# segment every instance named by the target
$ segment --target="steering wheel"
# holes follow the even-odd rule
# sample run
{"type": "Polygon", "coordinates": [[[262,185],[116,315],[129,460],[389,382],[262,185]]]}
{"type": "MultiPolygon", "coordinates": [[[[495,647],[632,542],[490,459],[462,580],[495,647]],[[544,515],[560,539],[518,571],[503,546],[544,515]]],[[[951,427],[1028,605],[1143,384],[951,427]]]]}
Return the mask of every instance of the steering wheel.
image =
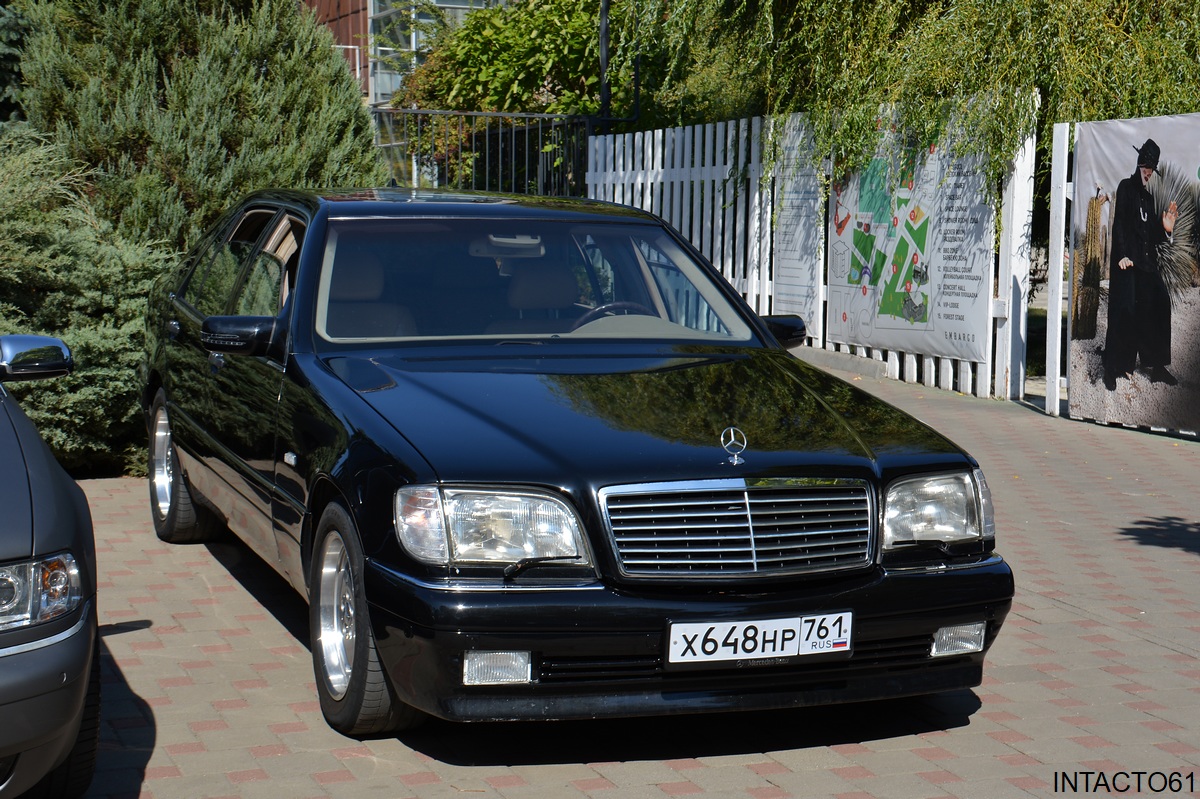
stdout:
{"type": "Polygon", "coordinates": [[[636,315],[659,316],[655,311],[639,303],[627,301],[616,301],[603,304],[586,312],[574,322],[570,330],[572,332],[589,323],[607,315],[615,315],[619,313],[636,315]]]}

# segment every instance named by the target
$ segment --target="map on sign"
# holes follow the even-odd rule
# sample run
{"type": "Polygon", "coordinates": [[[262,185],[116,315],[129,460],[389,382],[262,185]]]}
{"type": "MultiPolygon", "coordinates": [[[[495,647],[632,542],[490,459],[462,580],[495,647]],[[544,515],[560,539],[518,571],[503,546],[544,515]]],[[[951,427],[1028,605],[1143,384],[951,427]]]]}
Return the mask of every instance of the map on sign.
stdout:
{"type": "Polygon", "coordinates": [[[992,257],[992,213],[984,197],[982,172],[960,159],[942,159],[936,148],[930,148],[920,163],[914,150],[896,162],[878,156],[862,171],[834,184],[830,198],[829,241],[828,335],[831,341],[984,361],[990,312],[992,257]]]}
{"type": "Polygon", "coordinates": [[[888,188],[886,162],[876,158],[861,177],[858,210],[852,214],[848,209],[841,209],[840,226],[852,223],[848,283],[862,287],[864,297],[870,294],[869,287],[875,287],[878,301],[877,315],[902,319],[911,324],[926,324],[928,320],[928,272],[926,251],[931,220],[912,191],[914,187],[911,169],[900,177],[899,189],[893,194],[888,188]]]}

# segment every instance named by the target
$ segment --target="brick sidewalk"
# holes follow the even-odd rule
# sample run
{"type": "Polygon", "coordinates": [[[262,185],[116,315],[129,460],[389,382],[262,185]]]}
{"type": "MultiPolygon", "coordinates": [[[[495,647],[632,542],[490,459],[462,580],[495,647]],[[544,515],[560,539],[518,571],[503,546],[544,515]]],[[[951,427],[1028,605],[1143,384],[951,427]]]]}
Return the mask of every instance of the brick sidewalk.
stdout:
{"type": "Polygon", "coordinates": [[[978,689],[930,698],[794,711],[621,721],[457,726],[434,721],[412,734],[362,742],[341,737],[325,726],[315,698],[303,600],[239,544],[181,547],[163,545],[153,535],[144,480],[122,479],[83,481],[95,517],[99,552],[104,680],[101,756],[90,796],[97,797],[513,797],[665,797],[1006,797],[1051,796],[1062,773],[1162,772],[1200,780],[1200,442],[1047,417],[1026,406],[842,374],[947,433],[979,459],[995,494],[1000,549],[1017,571],[1018,596],[978,689]]]}

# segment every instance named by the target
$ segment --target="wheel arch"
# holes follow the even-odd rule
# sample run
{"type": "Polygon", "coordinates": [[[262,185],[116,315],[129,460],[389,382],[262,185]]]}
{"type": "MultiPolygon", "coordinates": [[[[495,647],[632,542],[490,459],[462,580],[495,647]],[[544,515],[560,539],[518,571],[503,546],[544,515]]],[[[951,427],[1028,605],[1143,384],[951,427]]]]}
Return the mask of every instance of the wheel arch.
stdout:
{"type": "Polygon", "coordinates": [[[309,597],[312,593],[311,578],[314,541],[317,527],[327,507],[334,502],[341,502],[352,520],[357,524],[352,506],[339,486],[327,475],[318,475],[309,493],[308,511],[303,522],[301,547],[304,584],[309,597]]]}
{"type": "Polygon", "coordinates": [[[153,369],[147,372],[139,400],[140,406],[148,428],[150,424],[150,412],[159,389],[165,391],[165,382],[160,371],[153,369]]]}

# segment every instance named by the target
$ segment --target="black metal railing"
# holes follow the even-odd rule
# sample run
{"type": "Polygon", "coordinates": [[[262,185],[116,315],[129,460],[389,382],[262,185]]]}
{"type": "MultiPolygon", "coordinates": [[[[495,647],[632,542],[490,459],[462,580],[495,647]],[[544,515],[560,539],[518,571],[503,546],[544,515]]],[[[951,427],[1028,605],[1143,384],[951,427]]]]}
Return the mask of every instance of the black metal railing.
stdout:
{"type": "Polygon", "coordinates": [[[511,114],[375,108],[376,136],[395,183],[402,186],[447,188],[558,196],[582,196],[586,195],[587,145],[592,122],[588,118],[540,114],[511,114]]]}

